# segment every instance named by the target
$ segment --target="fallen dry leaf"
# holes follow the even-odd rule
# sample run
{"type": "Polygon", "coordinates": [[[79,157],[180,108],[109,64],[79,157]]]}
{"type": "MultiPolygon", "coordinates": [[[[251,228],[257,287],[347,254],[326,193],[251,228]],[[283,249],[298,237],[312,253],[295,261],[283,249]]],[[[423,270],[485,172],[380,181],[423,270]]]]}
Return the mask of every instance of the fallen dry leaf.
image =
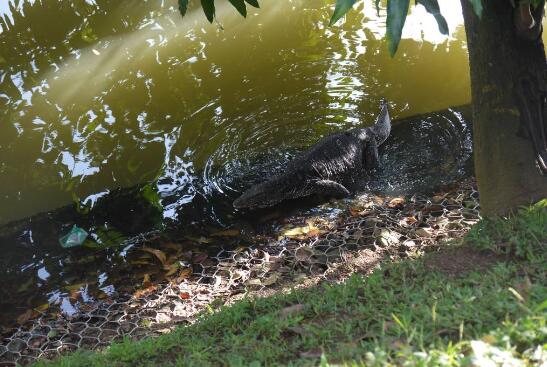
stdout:
{"type": "Polygon", "coordinates": [[[269,286],[274,284],[277,282],[279,278],[279,274],[275,274],[275,273],[270,276],[262,280],[262,284],[266,286],[269,286]]]}
{"type": "Polygon", "coordinates": [[[196,264],[199,264],[206,260],[208,257],[209,256],[205,253],[194,253],[193,257],[192,258],[192,262],[196,264]]]}
{"type": "Polygon", "coordinates": [[[294,326],[292,327],[288,327],[287,329],[292,332],[296,334],[302,335],[305,334],[306,330],[303,327],[299,326],[294,326]]]}
{"type": "Polygon", "coordinates": [[[434,195],[432,198],[433,202],[437,203],[442,202],[442,201],[444,198],[444,196],[440,195],[434,195]]]}
{"type": "Polygon", "coordinates": [[[147,296],[154,292],[157,288],[156,286],[151,286],[146,288],[137,290],[133,295],[134,298],[139,298],[147,296]]]}
{"type": "Polygon", "coordinates": [[[180,293],[179,294],[179,298],[183,300],[191,299],[189,298],[191,297],[190,294],[187,292],[182,292],[180,293]]]}
{"type": "Polygon", "coordinates": [[[176,251],[181,249],[182,247],[182,245],[171,242],[168,242],[161,244],[160,247],[165,248],[171,249],[176,251]]]}
{"type": "Polygon", "coordinates": [[[304,309],[304,305],[302,304],[297,304],[283,308],[280,312],[280,313],[282,317],[286,317],[294,315],[300,312],[304,309]]]}
{"type": "Polygon", "coordinates": [[[208,238],[201,236],[203,237],[199,237],[187,236],[185,238],[193,242],[196,242],[202,244],[207,244],[212,242],[212,240],[208,238]]]}
{"type": "Polygon", "coordinates": [[[38,312],[43,313],[49,309],[50,308],[50,304],[49,303],[45,303],[41,305],[33,309],[38,312]]]}
{"type": "Polygon", "coordinates": [[[260,279],[250,279],[244,283],[248,286],[255,285],[253,286],[258,286],[262,285],[262,283],[260,279]]]}
{"type": "Polygon", "coordinates": [[[185,279],[189,278],[193,273],[193,271],[191,267],[186,268],[182,269],[178,275],[173,281],[178,284],[182,283],[185,279]]]}
{"type": "Polygon", "coordinates": [[[433,205],[426,207],[423,209],[423,213],[426,214],[433,212],[441,212],[444,210],[443,206],[439,205],[433,205]]]}
{"type": "Polygon", "coordinates": [[[289,229],[283,232],[281,236],[290,238],[299,239],[304,239],[320,235],[320,234],[324,232],[310,223],[305,226],[289,229]]]}
{"type": "Polygon", "coordinates": [[[295,252],[295,257],[297,261],[305,262],[306,261],[310,259],[314,254],[314,250],[308,247],[299,247],[295,252]]]}
{"type": "Polygon", "coordinates": [[[151,265],[150,261],[143,259],[138,259],[140,260],[136,260],[130,261],[130,264],[135,265],[151,265]]]}
{"type": "Polygon", "coordinates": [[[379,206],[383,205],[384,201],[384,198],[378,196],[374,196],[372,199],[372,200],[374,204],[379,206]]]}
{"type": "Polygon", "coordinates": [[[142,251],[147,252],[152,254],[165,266],[167,263],[167,258],[166,254],[162,251],[158,249],[146,247],[141,248],[142,251]]]}
{"type": "Polygon", "coordinates": [[[170,265],[164,267],[164,270],[166,270],[165,276],[170,276],[176,273],[181,267],[181,263],[179,262],[175,262],[170,265]]]}
{"type": "Polygon", "coordinates": [[[405,199],[400,197],[399,198],[395,198],[389,201],[390,202],[386,205],[390,208],[399,208],[403,206],[405,202],[405,199]]]}
{"type": "Polygon", "coordinates": [[[431,230],[430,230],[426,228],[418,228],[415,233],[419,236],[422,237],[431,237],[432,235],[431,230]]]}
{"type": "Polygon", "coordinates": [[[409,216],[400,220],[399,224],[403,226],[409,226],[417,222],[418,220],[413,216],[409,216]]]}
{"type": "Polygon", "coordinates": [[[145,288],[148,287],[152,286],[152,284],[150,278],[150,274],[144,274],[143,281],[143,285],[145,288]]]}
{"type": "Polygon", "coordinates": [[[312,349],[304,352],[300,352],[299,355],[302,358],[319,358],[322,356],[323,352],[321,348],[314,348],[312,349]]]}
{"type": "Polygon", "coordinates": [[[239,230],[235,229],[227,229],[229,230],[225,230],[217,232],[211,234],[211,236],[216,237],[235,237],[239,236],[240,232],[239,230]]]}

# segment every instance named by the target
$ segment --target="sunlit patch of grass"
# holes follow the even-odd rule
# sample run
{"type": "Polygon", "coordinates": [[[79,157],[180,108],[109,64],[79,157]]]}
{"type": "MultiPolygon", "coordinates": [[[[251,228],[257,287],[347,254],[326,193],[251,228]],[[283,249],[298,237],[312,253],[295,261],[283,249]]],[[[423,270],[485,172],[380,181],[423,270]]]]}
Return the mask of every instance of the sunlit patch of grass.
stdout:
{"type": "Polygon", "coordinates": [[[195,325],[179,328],[171,334],[136,342],[126,340],[100,352],[78,352],[47,365],[62,366],[250,366],[285,365],[301,366],[314,365],[387,366],[457,366],[481,362],[480,358],[512,360],[530,366],[537,365],[540,357],[547,358],[547,328],[545,321],[547,310],[547,290],[545,252],[547,237],[545,222],[546,206],[539,205],[523,210],[510,219],[482,221],[464,240],[471,245],[512,255],[486,269],[482,268],[454,277],[432,270],[426,265],[427,259],[409,260],[386,264],[369,276],[354,275],[343,284],[324,284],[312,289],[294,291],[289,294],[257,299],[246,299],[234,305],[203,316],[195,325]]]}
{"type": "Polygon", "coordinates": [[[471,229],[467,236],[466,241],[479,248],[490,250],[494,252],[508,255],[512,255],[532,261],[544,261],[547,245],[547,199],[543,199],[534,205],[528,208],[522,208],[518,213],[504,220],[496,219],[483,219],[471,229]]]}

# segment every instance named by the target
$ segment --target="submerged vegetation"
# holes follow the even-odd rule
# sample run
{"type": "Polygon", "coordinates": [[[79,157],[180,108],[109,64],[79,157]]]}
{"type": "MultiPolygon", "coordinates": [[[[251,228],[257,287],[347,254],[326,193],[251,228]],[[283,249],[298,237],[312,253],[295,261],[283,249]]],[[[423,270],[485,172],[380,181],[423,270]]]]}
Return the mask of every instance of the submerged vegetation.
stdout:
{"type": "Polygon", "coordinates": [[[510,365],[538,365],[547,360],[546,351],[547,281],[545,272],[547,235],[547,201],[543,200],[531,208],[524,209],[507,219],[481,220],[462,242],[421,258],[384,264],[367,277],[356,274],[342,284],[324,284],[312,289],[297,290],[267,298],[248,298],[232,306],[209,310],[197,323],[158,338],[139,341],[124,340],[101,352],[80,351],[51,363],[41,362],[36,366],[192,366],[225,365],[235,366],[337,364],[376,366],[395,365],[447,366],[468,365],[482,365],[488,361],[510,365]],[[446,264],[456,261],[462,265],[448,273],[446,264]]]}

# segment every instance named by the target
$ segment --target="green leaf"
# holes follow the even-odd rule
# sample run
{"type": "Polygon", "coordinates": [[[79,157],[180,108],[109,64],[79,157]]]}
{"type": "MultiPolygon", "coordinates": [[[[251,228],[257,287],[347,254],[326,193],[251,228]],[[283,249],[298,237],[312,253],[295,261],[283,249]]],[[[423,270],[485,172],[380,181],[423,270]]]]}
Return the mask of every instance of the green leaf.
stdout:
{"type": "Polygon", "coordinates": [[[417,3],[423,5],[428,12],[434,16],[437,22],[440,33],[445,34],[443,35],[448,35],[449,33],[448,25],[444,16],[440,13],[440,9],[437,0],[417,0],[417,3]]]}
{"type": "Polygon", "coordinates": [[[483,6],[482,1],[483,0],[469,0],[473,8],[476,15],[480,18],[482,17],[483,6]]]}
{"type": "Polygon", "coordinates": [[[257,0],[245,0],[245,2],[246,2],[250,5],[256,8],[260,8],[259,4],[257,0]]]}
{"type": "Polygon", "coordinates": [[[182,17],[186,14],[188,6],[188,4],[189,0],[178,0],[179,7],[179,11],[182,17]]]}
{"type": "Polygon", "coordinates": [[[161,203],[161,199],[158,193],[157,188],[155,183],[149,183],[145,185],[141,188],[142,197],[146,200],[154,207],[161,211],[163,211],[163,207],[161,203]]]}
{"type": "Polygon", "coordinates": [[[201,4],[204,12],[209,22],[212,23],[215,17],[215,9],[214,0],[201,0],[201,4]]]}
{"type": "Polygon", "coordinates": [[[329,25],[330,26],[334,25],[334,24],[350,10],[357,0],[337,0],[334,12],[331,18],[329,25]]]}
{"type": "Polygon", "coordinates": [[[389,0],[387,7],[387,28],[386,35],[388,43],[388,48],[391,56],[393,57],[396,52],[401,38],[402,32],[403,27],[405,22],[408,11],[409,5],[410,0],[389,0]]]}
{"type": "Polygon", "coordinates": [[[244,0],[229,0],[229,1],[237,10],[243,17],[246,17],[247,13],[245,2],[244,0]]]}

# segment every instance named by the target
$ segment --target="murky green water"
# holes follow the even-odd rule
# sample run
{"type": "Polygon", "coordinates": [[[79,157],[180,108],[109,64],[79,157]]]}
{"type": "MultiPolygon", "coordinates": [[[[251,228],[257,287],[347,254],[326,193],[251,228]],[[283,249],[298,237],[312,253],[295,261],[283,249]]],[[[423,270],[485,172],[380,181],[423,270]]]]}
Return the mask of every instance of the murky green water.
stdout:
{"type": "MultiPolygon", "coordinates": [[[[112,292],[109,281],[115,273],[131,271],[131,266],[120,268],[131,246],[116,250],[99,248],[168,223],[192,223],[207,218],[220,225],[233,220],[229,203],[248,185],[279,169],[291,155],[333,131],[372,123],[381,97],[389,99],[393,117],[399,119],[470,102],[469,76],[463,23],[458,1],[440,0],[452,34],[447,38],[439,35],[434,19],[421,8],[412,8],[397,56],[389,58],[383,38],[385,17],[377,17],[371,0],[366,0],[337,27],[327,28],[332,1],[262,1],[262,7],[243,20],[229,5],[218,5],[217,14],[222,27],[208,24],[200,11],[192,10],[182,21],[174,0],[0,1],[0,224],[5,224],[0,232],[0,248],[3,252],[1,281],[20,285],[3,288],[3,310],[11,309],[31,292],[33,299],[15,313],[45,300],[66,305],[71,284],[93,284],[97,291],[112,292]],[[87,228],[99,249],[62,250],[56,239],[74,223],[87,228]]],[[[458,177],[470,158],[470,137],[466,119],[459,109],[404,120],[381,152],[385,167],[368,188],[396,193],[423,186],[426,170],[433,186],[436,179],[458,177]]]]}
{"type": "Polygon", "coordinates": [[[370,0],[337,28],[325,28],[330,12],[329,1],[264,1],[263,7],[244,20],[228,5],[219,6],[218,17],[224,29],[207,24],[200,11],[191,11],[183,21],[176,10],[176,0],[150,1],[20,1],[17,10],[2,1],[3,21],[0,37],[0,198],[0,222],[6,222],[56,208],[78,200],[90,204],[109,189],[130,186],[161,178],[160,195],[176,192],[180,197],[176,205],[191,201],[198,191],[240,191],[226,184],[233,171],[259,153],[278,156],[291,147],[307,146],[328,132],[370,122],[376,112],[379,98],[383,95],[392,102],[393,116],[400,117],[440,109],[469,102],[469,83],[463,27],[458,7],[444,0],[452,36],[448,40],[439,34],[432,16],[424,19],[422,8],[413,9],[399,54],[392,60],[385,51],[383,18],[377,19],[370,0]],[[191,183],[203,174],[206,187],[196,187],[191,183]]]}

